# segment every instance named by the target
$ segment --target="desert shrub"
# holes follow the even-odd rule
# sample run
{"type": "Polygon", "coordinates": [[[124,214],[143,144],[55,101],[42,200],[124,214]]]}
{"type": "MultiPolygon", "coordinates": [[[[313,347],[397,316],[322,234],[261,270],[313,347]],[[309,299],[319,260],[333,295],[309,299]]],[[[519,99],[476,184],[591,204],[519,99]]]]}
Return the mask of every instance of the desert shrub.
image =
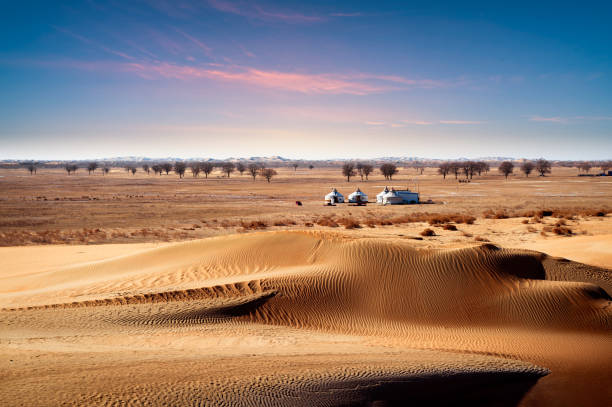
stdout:
{"type": "Polygon", "coordinates": [[[432,229],[428,228],[427,228],[420,232],[421,237],[422,236],[434,236],[436,235],[434,231],[432,229]]]}
{"type": "Polygon", "coordinates": [[[559,219],[555,224],[555,226],[559,227],[561,226],[565,226],[567,223],[565,219],[559,219]]]}
{"type": "Polygon", "coordinates": [[[563,226],[557,226],[552,229],[552,232],[558,235],[569,236],[573,234],[572,230],[570,228],[563,226]]]}
{"type": "Polygon", "coordinates": [[[465,237],[473,237],[473,234],[463,231],[462,234],[465,237]]]}
{"type": "Polygon", "coordinates": [[[240,225],[243,229],[248,230],[266,229],[268,225],[265,222],[258,220],[255,221],[246,221],[248,222],[241,221],[240,225]]]}
{"type": "Polygon", "coordinates": [[[523,220],[522,221],[523,224],[528,224],[529,222],[529,220],[527,219],[525,219],[523,220]]]}
{"type": "Polygon", "coordinates": [[[527,229],[528,232],[533,233],[537,232],[537,229],[532,226],[528,226],[527,229]]]}
{"type": "Polygon", "coordinates": [[[480,236],[478,236],[474,237],[475,242],[476,241],[483,242],[489,242],[489,240],[485,238],[480,236]]]}
{"type": "Polygon", "coordinates": [[[455,225],[451,224],[445,224],[443,227],[444,230],[455,231],[457,230],[457,227],[455,225]]]}
{"type": "Polygon", "coordinates": [[[543,217],[552,216],[554,212],[553,210],[541,210],[538,212],[538,216],[541,217],[543,217]]]}
{"type": "Polygon", "coordinates": [[[339,226],[338,222],[337,222],[330,217],[328,216],[320,218],[315,222],[320,226],[331,227],[337,227],[339,226]]]}
{"type": "Polygon", "coordinates": [[[350,229],[361,228],[360,222],[351,217],[346,217],[338,220],[338,223],[344,226],[346,230],[347,229],[350,229]]]}
{"type": "Polygon", "coordinates": [[[314,226],[313,223],[309,222],[305,222],[304,225],[306,227],[312,227],[314,226]]]}
{"type": "Polygon", "coordinates": [[[287,226],[287,222],[286,224],[285,221],[281,220],[276,220],[273,224],[273,226],[287,226]]]}

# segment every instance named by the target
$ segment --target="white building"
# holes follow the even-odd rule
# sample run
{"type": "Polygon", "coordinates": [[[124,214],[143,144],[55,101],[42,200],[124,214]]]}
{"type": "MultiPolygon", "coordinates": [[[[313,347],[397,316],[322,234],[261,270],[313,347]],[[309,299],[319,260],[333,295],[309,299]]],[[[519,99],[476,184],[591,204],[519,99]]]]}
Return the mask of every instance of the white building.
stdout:
{"type": "Polygon", "coordinates": [[[366,194],[362,192],[358,187],[355,191],[348,196],[348,202],[351,203],[357,203],[359,204],[368,202],[368,198],[366,194]]]}
{"type": "Polygon", "coordinates": [[[326,195],[325,196],[325,202],[328,204],[344,203],[344,199],[343,195],[338,192],[334,187],[331,192],[326,195]]]}
{"type": "Polygon", "coordinates": [[[384,205],[391,204],[391,205],[398,204],[415,204],[419,203],[419,193],[408,190],[396,190],[392,187],[390,191],[387,186],[383,191],[377,195],[377,203],[384,205]]]}

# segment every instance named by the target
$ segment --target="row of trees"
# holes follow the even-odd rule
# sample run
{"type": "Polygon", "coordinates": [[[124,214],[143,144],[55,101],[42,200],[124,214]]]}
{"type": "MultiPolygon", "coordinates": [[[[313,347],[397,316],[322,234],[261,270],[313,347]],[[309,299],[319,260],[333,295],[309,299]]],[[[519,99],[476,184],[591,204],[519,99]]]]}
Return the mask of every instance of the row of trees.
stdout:
{"type": "MultiPolygon", "coordinates": [[[[551,173],[552,166],[551,162],[544,159],[540,159],[534,162],[526,161],[521,164],[520,169],[525,175],[527,178],[534,170],[540,174],[540,176],[544,176],[549,173],[551,173]]],[[[507,180],[509,175],[513,173],[515,167],[513,162],[509,161],[504,161],[499,165],[498,171],[504,175],[507,180]]]]}
{"type": "MultiPolygon", "coordinates": [[[[219,168],[229,178],[236,170],[242,175],[246,172],[255,180],[257,176],[264,178],[269,182],[278,173],[273,169],[267,168],[262,164],[258,164],[252,163],[247,166],[242,163],[235,164],[230,162],[219,163],[205,162],[193,162],[188,164],[184,162],[175,162],[174,164],[170,163],[164,163],[152,165],[144,164],[142,167],[143,172],[149,174],[152,172],[156,175],[168,175],[173,172],[183,178],[188,168],[191,172],[193,177],[197,178],[200,174],[204,174],[206,179],[213,172],[215,168],[219,168]]],[[[99,167],[98,163],[92,162],[85,166],[91,176],[99,167]]],[[[67,164],[65,169],[69,175],[76,173],[79,167],[75,164],[67,164]]],[[[135,175],[138,170],[135,166],[128,165],[124,167],[127,172],[135,175]]],[[[103,176],[110,172],[110,167],[104,166],[102,169],[103,176]]]]}
{"type": "Polygon", "coordinates": [[[466,178],[472,179],[475,173],[480,176],[483,172],[486,173],[491,170],[489,164],[483,161],[458,161],[454,162],[445,162],[439,165],[438,169],[438,173],[443,175],[444,180],[448,174],[454,174],[456,180],[458,178],[459,174],[463,173],[466,178]]]}

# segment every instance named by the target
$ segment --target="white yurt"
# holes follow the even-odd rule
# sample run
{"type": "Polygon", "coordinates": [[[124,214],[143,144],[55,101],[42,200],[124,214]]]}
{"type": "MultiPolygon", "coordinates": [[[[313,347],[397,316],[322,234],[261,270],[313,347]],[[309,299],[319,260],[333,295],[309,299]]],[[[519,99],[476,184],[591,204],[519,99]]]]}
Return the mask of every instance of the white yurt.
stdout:
{"type": "Polygon", "coordinates": [[[382,204],[383,204],[383,196],[387,193],[389,192],[389,188],[386,186],[384,190],[378,194],[376,195],[376,199],[377,203],[382,204]]]}
{"type": "Polygon", "coordinates": [[[366,194],[362,192],[358,187],[355,191],[348,196],[348,202],[351,203],[366,203],[368,202],[368,198],[366,194]]]}
{"type": "Polygon", "coordinates": [[[393,187],[391,190],[385,193],[382,198],[383,202],[381,202],[385,205],[390,204],[402,204],[403,202],[403,198],[397,194],[393,187]]]}
{"type": "Polygon", "coordinates": [[[325,201],[327,204],[344,203],[344,199],[343,195],[338,192],[337,189],[333,188],[331,192],[326,195],[325,196],[325,201]]]}

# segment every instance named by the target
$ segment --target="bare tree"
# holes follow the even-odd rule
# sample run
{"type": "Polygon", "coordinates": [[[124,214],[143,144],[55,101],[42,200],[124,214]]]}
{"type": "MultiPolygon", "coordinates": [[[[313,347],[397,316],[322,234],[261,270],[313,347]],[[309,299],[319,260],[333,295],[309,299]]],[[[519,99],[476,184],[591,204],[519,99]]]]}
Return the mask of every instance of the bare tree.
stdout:
{"type": "Polygon", "coordinates": [[[175,162],[174,167],[174,169],[175,173],[179,175],[179,178],[183,178],[186,170],[186,164],[183,162],[175,162]]]}
{"type": "Polygon", "coordinates": [[[236,166],[236,170],[240,173],[241,177],[246,170],[248,168],[241,162],[238,162],[236,166]]]}
{"type": "Polygon", "coordinates": [[[261,168],[261,166],[255,163],[251,163],[253,164],[249,164],[248,168],[248,172],[249,172],[253,179],[255,181],[257,174],[258,176],[259,171],[261,168]]]}
{"type": "Polygon", "coordinates": [[[30,174],[31,175],[32,175],[36,174],[37,170],[37,168],[36,164],[32,162],[27,164],[27,168],[30,174]]]}
{"type": "Polygon", "coordinates": [[[413,164],[413,168],[415,168],[416,172],[421,174],[422,175],[424,171],[425,167],[424,163],[420,162],[421,161],[417,161],[413,164]]]}
{"type": "Polygon", "coordinates": [[[266,179],[269,184],[273,176],[277,175],[277,173],[274,169],[268,168],[262,168],[260,171],[260,175],[266,179]]]}
{"type": "Polygon", "coordinates": [[[578,166],[579,170],[581,170],[588,174],[592,168],[592,164],[590,162],[586,161],[585,162],[581,162],[578,166]]]}
{"type": "Polygon", "coordinates": [[[480,176],[482,175],[482,171],[483,172],[487,173],[490,169],[489,164],[483,161],[478,161],[480,162],[475,162],[475,170],[478,174],[480,176]]]}
{"type": "Polygon", "coordinates": [[[132,175],[134,176],[137,171],[137,168],[135,167],[131,167],[130,170],[132,175]]]}
{"type": "Polygon", "coordinates": [[[196,177],[196,179],[201,171],[201,168],[199,163],[191,163],[189,167],[192,173],[193,177],[196,177]]]}
{"type": "Polygon", "coordinates": [[[551,173],[551,163],[545,159],[541,158],[536,161],[535,165],[536,171],[538,171],[542,177],[546,175],[544,174],[551,173]]]}
{"type": "Polygon", "coordinates": [[[455,179],[457,179],[461,169],[461,164],[457,162],[453,162],[449,163],[449,172],[453,173],[455,175],[455,179]]]}
{"type": "Polygon", "coordinates": [[[343,164],[342,168],[342,172],[343,176],[347,177],[347,182],[350,182],[351,177],[356,175],[355,166],[352,162],[347,162],[343,164]]]}
{"type": "Polygon", "coordinates": [[[142,167],[143,171],[147,173],[148,176],[150,173],[151,168],[150,168],[148,164],[144,164],[142,167]]]}
{"type": "Polygon", "coordinates": [[[98,163],[96,162],[90,162],[87,167],[88,173],[90,175],[92,174],[90,173],[95,173],[95,171],[98,167],[98,163]]]}
{"type": "Polygon", "coordinates": [[[298,170],[297,169],[299,165],[299,164],[294,162],[293,164],[292,162],[292,167],[294,168],[294,172],[298,170]]]}
{"type": "Polygon", "coordinates": [[[498,171],[504,175],[506,179],[507,179],[509,175],[513,173],[514,165],[511,161],[503,161],[499,166],[498,171]]]}
{"type": "Polygon", "coordinates": [[[386,163],[381,165],[380,170],[384,177],[388,180],[392,180],[392,176],[396,174],[397,174],[398,170],[396,166],[390,163],[386,163]]]}
{"type": "MultiPolygon", "coordinates": [[[[167,175],[169,175],[169,172],[172,171],[173,167],[174,166],[170,163],[164,163],[160,165],[162,169],[166,174],[167,175]]],[[[160,174],[161,176],[161,173],[160,174]]]]}
{"type": "Polygon", "coordinates": [[[68,175],[71,175],[71,173],[75,174],[78,168],[77,165],[73,164],[69,164],[65,166],[65,170],[67,171],[68,175]]]}
{"type": "Polygon", "coordinates": [[[102,169],[103,176],[104,175],[105,175],[109,174],[110,170],[110,168],[106,166],[105,165],[102,169]]]}
{"type": "Polygon", "coordinates": [[[443,179],[445,179],[447,175],[450,171],[450,166],[448,162],[444,162],[439,165],[438,172],[439,174],[443,175],[443,179]]]}
{"type": "Polygon", "coordinates": [[[200,167],[202,171],[205,175],[205,178],[208,178],[208,176],[214,169],[214,164],[210,162],[205,162],[200,164],[200,167]]]}
{"type": "Polygon", "coordinates": [[[230,162],[226,162],[222,164],[221,167],[224,173],[226,173],[228,178],[230,178],[230,174],[235,171],[235,165],[232,163],[230,162]]]}
{"type": "Polygon", "coordinates": [[[161,177],[163,170],[161,166],[161,165],[156,164],[151,167],[152,171],[153,170],[155,176],[158,172],[161,177]]]}
{"type": "Polygon", "coordinates": [[[308,167],[310,170],[314,169],[314,167],[311,163],[308,167]]]}
{"type": "Polygon", "coordinates": [[[372,165],[370,164],[363,164],[361,169],[362,173],[365,177],[366,181],[368,180],[368,176],[372,173],[374,169],[372,165]]]}
{"type": "Polygon", "coordinates": [[[357,162],[355,166],[357,173],[361,178],[362,182],[364,178],[363,169],[363,165],[361,162],[357,162]]]}
{"type": "Polygon", "coordinates": [[[607,173],[612,167],[612,161],[603,161],[600,163],[600,167],[603,173],[607,173]]]}
{"type": "Polygon", "coordinates": [[[523,173],[528,177],[535,167],[535,166],[532,162],[528,161],[525,161],[521,166],[520,168],[523,173]]]}

